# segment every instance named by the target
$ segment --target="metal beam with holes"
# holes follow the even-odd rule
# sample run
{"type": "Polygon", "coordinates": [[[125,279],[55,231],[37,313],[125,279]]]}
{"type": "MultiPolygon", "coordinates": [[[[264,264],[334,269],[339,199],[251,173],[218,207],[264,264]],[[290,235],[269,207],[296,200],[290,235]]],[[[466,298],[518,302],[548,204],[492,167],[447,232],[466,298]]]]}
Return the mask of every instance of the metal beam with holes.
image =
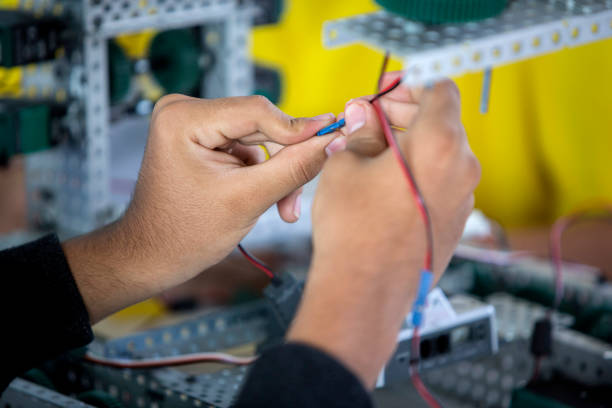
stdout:
{"type": "Polygon", "coordinates": [[[534,57],[566,48],[593,42],[612,37],[612,0],[514,0],[499,16],[476,22],[430,26],[408,20],[384,11],[325,22],[323,31],[324,43],[328,48],[357,43],[364,43],[378,49],[386,50],[404,59],[406,72],[405,83],[415,85],[431,82],[442,78],[485,69],[534,57]]]}

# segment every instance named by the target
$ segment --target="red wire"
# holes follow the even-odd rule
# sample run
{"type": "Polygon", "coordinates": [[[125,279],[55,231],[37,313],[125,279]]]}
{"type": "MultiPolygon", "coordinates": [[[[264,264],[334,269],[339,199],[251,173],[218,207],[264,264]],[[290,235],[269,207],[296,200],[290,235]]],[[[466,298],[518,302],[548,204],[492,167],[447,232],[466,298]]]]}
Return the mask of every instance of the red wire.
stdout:
{"type": "MultiPolygon", "coordinates": [[[[589,213],[593,211],[585,210],[557,219],[551,229],[549,241],[551,261],[554,268],[554,281],[555,291],[553,303],[553,310],[557,310],[561,304],[564,288],[562,268],[562,237],[567,228],[576,223],[585,219],[590,218],[589,213]]],[[[606,207],[606,210],[612,213],[612,207],[606,207]]]]}
{"type": "Polygon", "coordinates": [[[420,336],[418,327],[415,327],[413,333],[411,345],[412,346],[411,359],[413,362],[410,366],[412,383],[423,400],[432,408],[441,408],[441,404],[436,399],[429,391],[423,382],[420,376],[418,366],[418,361],[420,357],[420,336]]]}
{"type": "Polygon", "coordinates": [[[84,360],[99,365],[117,368],[139,369],[144,368],[154,368],[185,365],[199,363],[219,363],[237,365],[247,365],[253,363],[257,357],[238,357],[223,353],[207,352],[202,353],[196,353],[163,358],[137,360],[129,359],[110,358],[98,357],[88,353],[84,356],[84,360]]]}
{"type": "Polygon", "coordinates": [[[561,244],[561,240],[563,233],[575,218],[570,216],[558,219],[553,225],[550,235],[550,245],[551,259],[554,269],[554,288],[555,288],[553,304],[553,310],[557,310],[560,305],[563,294],[563,282],[562,265],[561,244]]]}
{"type": "MultiPolygon", "coordinates": [[[[370,103],[372,103],[379,99],[393,90],[401,84],[402,77],[399,77],[390,84],[384,89],[378,92],[370,101],[370,103]]],[[[382,76],[379,81],[379,88],[381,84],[382,86],[382,76]]]]}
{"type": "MultiPolygon", "coordinates": [[[[430,218],[423,199],[417,186],[410,170],[402,154],[398,144],[393,134],[390,126],[378,101],[374,101],[373,104],[380,122],[382,126],[385,137],[389,146],[398,162],[405,177],[408,182],[409,186],[418,210],[426,228],[426,232],[431,230],[430,218]]],[[[432,270],[432,249],[431,240],[428,239],[424,263],[424,269],[430,271],[432,270]]]]}
{"type": "Polygon", "coordinates": [[[247,260],[254,266],[265,273],[270,279],[275,279],[275,274],[262,262],[250,254],[242,245],[243,244],[238,244],[238,249],[247,260]]]}
{"type": "MultiPolygon", "coordinates": [[[[370,100],[375,110],[380,123],[382,127],[385,138],[397,161],[408,183],[412,195],[424,224],[426,232],[427,242],[426,252],[424,260],[424,269],[428,271],[432,271],[433,257],[433,233],[431,221],[425,202],[407,161],[403,154],[395,137],[378,99],[396,88],[401,83],[402,77],[398,78],[381,91],[382,79],[385,72],[389,57],[389,53],[386,53],[383,65],[378,82],[379,93],[370,100]]],[[[423,400],[432,408],[441,408],[441,404],[436,399],[429,391],[420,376],[419,371],[418,362],[420,358],[420,339],[418,326],[415,325],[411,344],[412,348],[411,357],[412,362],[410,365],[412,383],[423,400]]]]}

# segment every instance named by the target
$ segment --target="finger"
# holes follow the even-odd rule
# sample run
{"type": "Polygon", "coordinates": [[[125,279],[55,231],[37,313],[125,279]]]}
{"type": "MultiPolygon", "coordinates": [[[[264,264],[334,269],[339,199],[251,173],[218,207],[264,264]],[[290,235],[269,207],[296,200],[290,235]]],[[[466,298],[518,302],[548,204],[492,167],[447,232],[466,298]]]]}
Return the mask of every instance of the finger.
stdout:
{"type": "MultiPolygon", "coordinates": [[[[411,103],[416,103],[415,96],[413,92],[415,89],[407,86],[401,82],[396,88],[384,96],[388,99],[393,100],[400,102],[411,103]]],[[[403,78],[404,72],[402,71],[395,71],[391,72],[387,72],[383,77],[381,83],[381,91],[385,89],[399,79],[403,78]]]]}
{"type": "Polygon", "coordinates": [[[419,90],[412,93],[415,98],[415,102],[421,106],[423,115],[442,116],[449,116],[454,120],[460,118],[461,111],[460,108],[460,94],[457,85],[451,80],[442,80],[433,85],[433,87],[419,89],[419,90]]]}
{"type": "Polygon", "coordinates": [[[425,143],[447,152],[453,152],[468,142],[461,120],[461,108],[459,92],[453,81],[443,81],[437,83],[430,89],[424,91],[418,95],[419,111],[410,131],[398,134],[398,139],[403,150],[409,149],[409,143],[425,143]]]}
{"type": "Polygon", "coordinates": [[[294,223],[300,218],[301,214],[301,197],[303,192],[303,188],[299,188],[283,198],[277,202],[277,207],[280,217],[285,221],[290,223],[294,223]]]}
{"type": "MultiPolygon", "coordinates": [[[[419,104],[402,101],[390,98],[388,94],[378,100],[380,103],[391,125],[398,127],[406,128],[411,124],[419,110],[419,104]]],[[[364,96],[352,100],[347,103],[347,105],[355,101],[360,100],[368,102],[372,99],[372,96],[364,96]]]]}
{"type": "MultiPolygon", "coordinates": [[[[248,196],[252,198],[252,202],[261,205],[257,210],[258,214],[264,211],[273,204],[281,200],[314,178],[320,171],[326,159],[325,147],[337,136],[337,133],[319,137],[314,137],[300,143],[288,146],[279,151],[269,160],[254,166],[239,168],[235,170],[243,173],[242,178],[248,181],[248,196]]],[[[280,209],[282,218],[291,222],[293,209],[290,204],[283,204],[280,209]]]]}
{"type": "Polygon", "coordinates": [[[379,122],[374,108],[369,102],[359,99],[357,99],[348,104],[345,111],[346,130],[347,140],[346,149],[363,156],[373,157],[379,154],[386,149],[387,145],[379,122]]]}
{"type": "MultiPolygon", "coordinates": [[[[277,209],[280,217],[285,221],[291,223],[295,222],[301,217],[301,195],[303,191],[303,188],[299,188],[277,202],[277,209]]],[[[264,144],[270,156],[268,159],[276,155],[279,151],[283,149],[283,146],[272,142],[265,142],[264,144]]]]}
{"type": "MultiPolygon", "coordinates": [[[[208,100],[193,99],[182,101],[180,109],[176,109],[172,116],[176,120],[182,120],[186,123],[200,145],[212,149],[227,145],[228,141],[238,140],[246,144],[255,144],[267,141],[272,141],[285,145],[298,143],[312,136],[320,129],[334,122],[335,116],[331,113],[312,118],[293,118],[280,110],[266,98],[257,95],[244,97],[224,98],[208,100]]],[[[164,108],[171,109],[177,106],[176,102],[164,108]]]]}
{"type": "Polygon", "coordinates": [[[266,159],[269,159],[280,151],[283,147],[283,146],[277,143],[271,142],[264,142],[263,145],[267,150],[269,157],[266,159]]]}
{"type": "Polygon", "coordinates": [[[178,94],[169,94],[165,95],[157,101],[152,112],[152,115],[156,113],[161,109],[170,104],[181,101],[189,100],[194,98],[186,95],[178,94]]]}

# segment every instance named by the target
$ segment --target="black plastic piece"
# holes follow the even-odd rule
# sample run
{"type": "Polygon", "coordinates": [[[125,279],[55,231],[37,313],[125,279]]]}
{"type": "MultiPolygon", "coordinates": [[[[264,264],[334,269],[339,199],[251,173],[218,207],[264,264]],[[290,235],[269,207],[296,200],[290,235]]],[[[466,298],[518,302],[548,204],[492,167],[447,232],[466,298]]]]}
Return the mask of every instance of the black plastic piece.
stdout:
{"type": "Polygon", "coordinates": [[[534,326],[531,339],[531,345],[530,350],[533,355],[537,357],[546,356],[550,355],[552,351],[552,324],[549,318],[543,318],[534,322],[534,326]]]}
{"type": "Polygon", "coordinates": [[[277,322],[284,331],[288,328],[297,310],[302,296],[303,288],[303,282],[298,281],[289,273],[283,274],[282,281],[278,285],[278,278],[273,279],[273,282],[265,288],[264,295],[268,300],[270,304],[277,322]]]}

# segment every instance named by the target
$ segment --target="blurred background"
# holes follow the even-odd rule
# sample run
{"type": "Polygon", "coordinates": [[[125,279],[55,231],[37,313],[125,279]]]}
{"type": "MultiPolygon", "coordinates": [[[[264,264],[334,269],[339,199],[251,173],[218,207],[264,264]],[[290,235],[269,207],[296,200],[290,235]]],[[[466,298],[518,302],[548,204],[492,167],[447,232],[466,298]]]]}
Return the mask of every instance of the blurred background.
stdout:
{"type": "MultiPolygon", "coordinates": [[[[64,239],[93,229],[118,218],[129,202],[146,142],[149,116],[155,101],[164,94],[177,92],[207,98],[252,94],[265,95],[287,113],[296,117],[341,112],[349,99],[374,93],[383,57],[383,50],[363,41],[334,48],[322,45],[325,22],[378,12],[393,1],[266,0],[252,1],[217,0],[208,2],[147,0],[115,2],[110,1],[0,0],[0,213],[0,248],[10,247],[54,231],[64,239]]],[[[564,231],[561,256],[580,282],[590,282],[589,290],[599,290],[612,276],[612,134],[612,42],[607,31],[599,39],[493,67],[486,78],[484,70],[472,70],[453,77],[461,91],[463,120],[472,149],[482,164],[482,180],[476,192],[476,212],[469,220],[461,247],[449,270],[445,293],[468,292],[482,300],[499,290],[548,307],[552,296],[551,287],[528,292],[514,290],[507,272],[517,267],[512,257],[529,257],[532,264],[519,268],[528,276],[538,276],[540,269],[552,283],[551,228],[559,218],[564,231]],[[466,258],[474,265],[496,265],[495,273],[473,267],[468,286],[452,271],[463,270],[466,258]],[[490,80],[486,113],[481,108],[486,80],[490,80]],[[482,287],[496,272],[504,284],[482,287]]],[[[268,280],[237,253],[189,283],[118,314],[95,328],[101,337],[113,338],[174,321],[175,314],[223,305],[242,304],[259,298],[268,280]]],[[[316,181],[307,186],[301,220],[294,225],[283,224],[272,207],[243,242],[272,267],[304,276],[308,268],[311,230],[309,208],[316,189],[316,181]]],[[[588,27],[594,33],[612,30],[612,20],[608,21],[609,1],[508,0],[506,23],[517,10],[545,4],[567,16],[604,16],[588,27]]],[[[589,293],[583,303],[569,303],[563,310],[578,319],[577,330],[610,342],[612,308],[609,304],[583,320],[577,310],[593,298],[589,293]]],[[[405,68],[406,59],[392,53],[389,70],[405,68]]]]}

